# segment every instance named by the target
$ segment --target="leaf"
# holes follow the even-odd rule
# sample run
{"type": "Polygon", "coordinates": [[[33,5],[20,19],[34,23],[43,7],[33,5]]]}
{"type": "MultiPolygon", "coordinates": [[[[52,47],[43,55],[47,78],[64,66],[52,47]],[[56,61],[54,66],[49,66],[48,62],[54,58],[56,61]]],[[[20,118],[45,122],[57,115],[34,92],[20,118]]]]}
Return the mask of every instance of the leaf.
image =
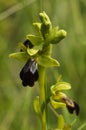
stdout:
{"type": "Polygon", "coordinates": [[[38,59],[38,64],[45,67],[49,67],[56,66],[60,66],[60,63],[56,60],[48,56],[42,55],[44,56],[39,56],[38,59]]]}
{"type": "Polygon", "coordinates": [[[55,95],[58,91],[71,89],[71,85],[69,83],[65,82],[57,82],[56,84],[51,86],[51,92],[55,95]]]}
{"type": "Polygon", "coordinates": [[[20,61],[24,61],[24,62],[28,60],[29,56],[26,52],[16,52],[18,53],[13,53],[9,55],[10,58],[14,58],[20,61]]]}
{"type": "Polygon", "coordinates": [[[34,46],[37,46],[43,43],[43,39],[41,37],[33,35],[29,34],[31,35],[27,35],[27,39],[29,39],[34,46]]]}

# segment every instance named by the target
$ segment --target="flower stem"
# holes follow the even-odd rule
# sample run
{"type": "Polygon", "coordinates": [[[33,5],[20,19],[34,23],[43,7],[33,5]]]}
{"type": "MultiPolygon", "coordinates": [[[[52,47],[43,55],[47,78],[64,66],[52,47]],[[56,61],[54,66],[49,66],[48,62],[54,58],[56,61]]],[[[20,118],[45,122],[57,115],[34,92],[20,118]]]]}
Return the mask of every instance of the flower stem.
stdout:
{"type": "Polygon", "coordinates": [[[39,66],[39,83],[40,97],[40,102],[41,116],[42,130],[47,130],[46,116],[46,95],[45,82],[45,67],[39,66]]]}

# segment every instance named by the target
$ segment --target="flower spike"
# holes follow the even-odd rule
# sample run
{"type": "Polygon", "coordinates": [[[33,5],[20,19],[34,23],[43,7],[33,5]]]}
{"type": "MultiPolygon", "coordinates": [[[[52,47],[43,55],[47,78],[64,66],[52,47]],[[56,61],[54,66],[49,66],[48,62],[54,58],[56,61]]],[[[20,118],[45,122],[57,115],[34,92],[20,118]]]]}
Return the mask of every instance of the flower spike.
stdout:
{"type": "MultiPolygon", "coordinates": [[[[22,84],[24,87],[28,86],[33,87],[36,81],[38,81],[39,89],[39,96],[36,97],[34,101],[34,108],[40,119],[41,119],[42,125],[43,130],[46,130],[46,124],[47,118],[46,120],[47,110],[46,112],[47,104],[50,103],[54,109],[62,108],[66,107],[68,111],[69,111],[72,115],[75,110],[77,116],[79,113],[80,109],[77,103],[74,101],[64,93],[63,92],[63,91],[71,89],[71,85],[70,84],[66,82],[60,81],[60,78],[58,78],[57,82],[53,85],[52,85],[50,89],[51,93],[48,94],[50,94],[48,98],[47,96],[47,92],[45,86],[45,74],[46,68],[51,67],[59,67],[60,65],[60,64],[56,59],[52,58],[51,54],[52,52],[52,48],[53,44],[57,44],[63,39],[66,37],[67,33],[65,30],[61,29],[60,30],[58,26],[54,27],[52,27],[52,23],[51,23],[50,19],[47,14],[44,11],[40,13],[39,16],[41,22],[37,22],[33,24],[37,31],[38,32],[37,35],[30,34],[26,35],[26,38],[24,42],[20,43],[19,44],[19,52],[15,53],[9,55],[9,57],[14,58],[21,61],[24,61],[25,64],[19,74],[21,81],[22,79],[22,84]]],[[[70,126],[65,127],[64,125],[64,121],[63,116],[59,116],[59,114],[55,114],[58,118],[59,122],[58,123],[58,128],[57,126],[56,130],[62,129],[61,130],[65,129],[69,130],[70,128],[70,126]]]]}

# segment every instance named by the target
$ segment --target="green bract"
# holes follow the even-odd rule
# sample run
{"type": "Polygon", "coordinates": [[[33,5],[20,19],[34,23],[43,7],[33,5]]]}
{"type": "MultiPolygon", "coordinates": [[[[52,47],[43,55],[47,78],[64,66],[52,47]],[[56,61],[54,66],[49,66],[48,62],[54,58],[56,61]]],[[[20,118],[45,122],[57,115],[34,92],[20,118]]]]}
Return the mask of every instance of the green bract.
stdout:
{"type": "Polygon", "coordinates": [[[34,108],[36,113],[40,116],[40,111],[41,113],[39,105],[39,96],[36,96],[35,100],[34,98],[34,108]]]}
{"type": "Polygon", "coordinates": [[[62,115],[59,115],[58,118],[58,122],[57,127],[59,130],[63,130],[64,126],[64,119],[62,115]]]}

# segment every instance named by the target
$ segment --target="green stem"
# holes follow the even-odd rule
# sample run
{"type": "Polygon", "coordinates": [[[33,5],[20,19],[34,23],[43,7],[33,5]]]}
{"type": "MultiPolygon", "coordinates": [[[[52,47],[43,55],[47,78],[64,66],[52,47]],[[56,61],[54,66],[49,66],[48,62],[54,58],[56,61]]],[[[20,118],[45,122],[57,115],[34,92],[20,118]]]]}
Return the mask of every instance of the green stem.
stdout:
{"type": "Polygon", "coordinates": [[[42,130],[47,130],[46,116],[46,95],[45,82],[45,67],[39,66],[39,83],[40,97],[40,101],[41,115],[41,120],[42,126],[42,130]]]}

